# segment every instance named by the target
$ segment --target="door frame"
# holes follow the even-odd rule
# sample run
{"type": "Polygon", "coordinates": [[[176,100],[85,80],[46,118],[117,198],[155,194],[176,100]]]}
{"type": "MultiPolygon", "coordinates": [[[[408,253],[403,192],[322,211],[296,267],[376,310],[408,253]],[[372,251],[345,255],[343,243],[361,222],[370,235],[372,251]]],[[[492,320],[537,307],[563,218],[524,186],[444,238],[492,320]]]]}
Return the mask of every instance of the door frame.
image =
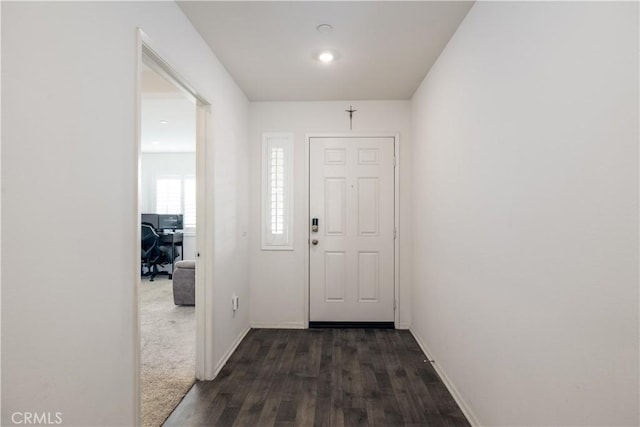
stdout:
{"type": "MultiPolygon", "coordinates": [[[[213,338],[206,328],[206,319],[212,316],[212,306],[208,304],[206,296],[212,292],[212,275],[208,271],[209,267],[206,263],[208,253],[214,252],[205,239],[207,231],[211,225],[207,219],[207,176],[206,145],[212,139],[211,126],[211,104],[163,58],[153,40],[145,34],[143,30],[138,27],[137,34],[136,117],[135,196],[136,216],[135,251],[139,254],[140,236],[140,217],[141,211],[140,196],[141,192],[140,157],[141,153],[142,73],[143,63],[170,81],[195,102],[196,111],[196,234],[195,317],[196,324],[195,375],[196,379],[205,380],[208,373],[214,369],[207,355],[212,354],[213,338]],[[207,281],[208,276],[211,280],[207,281]]],[[[141,395],[140,372],[141,358],[140,339],[140,319],[138,290],[140,283],[140,266],[136,262],[134,298],[135,304],[134,308],[135,320],[134,330],[135,372],[134,385],[135,395],[136,425],[141,425],[141,395]]]]}
{"type": "Polygon", "coordinates": [[[303,301],[304,315],[304,328],[309,328],[310,284],[310,244],[309,240],[310,230],[310,191],[309,187],[310,183],[310,138],[394,138],[394,144],[395,165],[394,170],[394,225],[395,229],[394,252],[394,327],[398,329],[400,320],[399,287],[400,280],[399,271],[400,241],[400,171],[401,164],[400,157],[400,136],[399,132],[325,132],[323,133],[309,133],[305,134],[305,175],[304,190],[306,194],[305,212],[306,231],[305,270],[304,276],[305,280],[303,301]]]}

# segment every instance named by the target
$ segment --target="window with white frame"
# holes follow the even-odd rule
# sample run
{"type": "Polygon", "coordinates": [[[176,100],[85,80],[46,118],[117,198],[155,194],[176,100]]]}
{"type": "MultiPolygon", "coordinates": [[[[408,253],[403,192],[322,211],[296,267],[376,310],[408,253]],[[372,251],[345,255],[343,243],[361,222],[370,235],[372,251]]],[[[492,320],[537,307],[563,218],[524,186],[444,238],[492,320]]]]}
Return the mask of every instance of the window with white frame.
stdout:
{"type": "Polygon", "coordinates": [[[163,214],[174,214],[182,212],[182,181],[181,176],[162,176],[157,178],[156,183],[156,213],[163,214]]]}
{"type": "Polygon", "coordinates": [[[195,228],[196,224],[196,181],[194,176],[188,176],[183,179],[184,187],[183,212],[184,216],[183,219],[185,228],[195,228]]]}
{"type": "Polygon", "coordinates": [[[196,228],[196,193],[195,176],[191,175],[166,175],[160,176],[156,179],[156,213],[161,214],[183,214],[184,229],[196,228]]]}
{"type": "Polygon", "coordinates": [[[293,135],[289,133],[264,133],[262,143],[262,250],[293,250],[293,135]]]}

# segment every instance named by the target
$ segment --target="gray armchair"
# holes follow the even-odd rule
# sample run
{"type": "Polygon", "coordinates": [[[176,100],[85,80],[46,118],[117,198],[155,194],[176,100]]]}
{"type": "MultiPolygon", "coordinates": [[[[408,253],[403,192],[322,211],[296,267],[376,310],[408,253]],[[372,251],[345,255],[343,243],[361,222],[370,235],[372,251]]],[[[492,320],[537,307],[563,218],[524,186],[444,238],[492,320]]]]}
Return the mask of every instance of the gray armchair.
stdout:
{"type": "Polygon", "coordinates": [[[183,261],[185,260],[176,262],[173,274],[173,290],[174,304],[179,305],[195,305],[195,261],[183,261]]]}

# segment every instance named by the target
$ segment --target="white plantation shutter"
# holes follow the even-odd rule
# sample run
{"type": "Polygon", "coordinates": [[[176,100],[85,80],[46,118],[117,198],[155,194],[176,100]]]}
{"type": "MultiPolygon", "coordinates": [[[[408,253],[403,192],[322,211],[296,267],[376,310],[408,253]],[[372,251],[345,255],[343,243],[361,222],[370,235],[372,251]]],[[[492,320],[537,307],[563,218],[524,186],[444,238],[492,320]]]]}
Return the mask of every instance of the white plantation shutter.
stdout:
{"type": "Polygon", "coordinates": [[[264,133],[263,142],[262,164],[263,168],[262,191],[262,250],[293,250],[293,135],[289,133],[264,133]]]}
{"type": "Polygon", "coordinates": [[[163,175],[156,178],[156,213],[161,214],[183,214],[183,227],[193,229],[196,225],[196,183],[195,176],[191,175],[163,175]]]}
{"type": "Polygon", "coordinates": [[[184,228],[195,228],[196,224],[196,182],[195,177],[191,176],[189,177],[185,177],[184,182],[184,228]]]}
{"type": "Polygon", "coordinates": [[[268,161],[270,164],[270,179],[269,183],[270,201],[270,207],[266,208],[270,210],[270,233],[276,235],[282,235],[284,232],[284,192],[285,188],[284,179],[284,148],[280,147],[270,147],[268,154],[268,161]]]}
{"type": "Polygon", "coordinates": [[[182,212],[182,181],[180,176],[165,176],[163,177],[159,177],[156,182],[156,213],[161,214],[174,214],[182,212]]]}

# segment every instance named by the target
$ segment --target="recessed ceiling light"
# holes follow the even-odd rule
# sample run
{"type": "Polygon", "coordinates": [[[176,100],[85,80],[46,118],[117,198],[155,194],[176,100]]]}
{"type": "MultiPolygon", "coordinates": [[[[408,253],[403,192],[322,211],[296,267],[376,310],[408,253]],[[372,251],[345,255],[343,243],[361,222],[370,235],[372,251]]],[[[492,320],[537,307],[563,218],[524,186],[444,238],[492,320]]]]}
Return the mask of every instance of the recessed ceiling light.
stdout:
{"type": "Polygon", "coordinates": [[[168,121],[166,120],[160,120],[160,124],[168,124],[168,121]]]}
{"type": "Polygon", "coordinates": [[[332,31],[333,27],[329,24],[321,24],[317,26],[317,31],[319,31],[321,33],[328,33],[332,31]]]}
{"type": "Polygon", "coordinates": [[[328,51],[323,51],[325,52],[320,53],[318,57],[319,60],[324,63],[331,63],[334,59],[334,54],[328,51]]]}
{"type": "Polygon", "coordinates": [[[152,141],[152,144],[155,145],[159,145],[160,143],[160,141],[152,141]]]}

